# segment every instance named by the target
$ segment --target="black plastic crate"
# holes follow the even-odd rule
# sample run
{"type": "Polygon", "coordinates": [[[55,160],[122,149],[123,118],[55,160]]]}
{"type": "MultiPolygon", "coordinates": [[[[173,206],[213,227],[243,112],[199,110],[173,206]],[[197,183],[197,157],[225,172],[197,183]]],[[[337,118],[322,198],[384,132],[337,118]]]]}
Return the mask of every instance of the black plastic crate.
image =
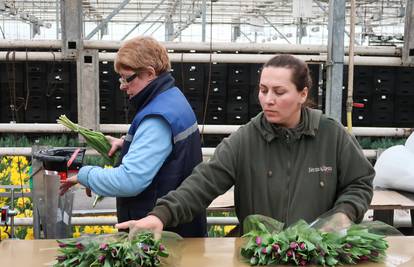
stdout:
{"type": "Polygon", "coordinates": [[[228,67],[228,84],[231,85],[249,85],[250,81],[250,65],[248,64],[229,64],[228,67]]]}
{"type": "Polygon", "coordinates": [[[173,76],[175,80],[175,84],[178,86],[181,86],[183,78],[183,74],[184,75],[182,71],[182,63],[172,63],[170,72],[172,76],[173,76]]]}
{"type": "Polygon", "coordinates": [[[207,108],[207,112],[221,112],[225,113],[227,110],[227,103],[223,100],[225,99],[211,99],[208,101],[207,108]]]}
{"type": "Polygon", "coordinates": [[[227,99],[228,103],[240,102],[241,103],[249,103],[248,94],[231,94],[233,95],[229,95],[227,99]]]}
{"type": "Polygon", "coordinates": [[[400,68],[395,68],[396,73],[397,77],[397,80],[401,80],[414,81],[414,67],[398,67],[400,68]]]}
{"type": "Polygon", "coordinates": [[[248,103],[244,103],[232,102],[227,104],[227,112],[230,113],[245,113],[247,114],[249,109],[247,108],[249,107],[248,103]]]}
{"type": "Polygon", "coordinates": [[[398,81],[398,83],[396,86],[395,94],[399,96],[414,96],[414,82],[410,81],[398,81]]]}
{"type": "Polygon", "coordinates": [[[71,93],[70,90],[71,89],[69,84],[61,83],[59,84],[50,84],[48,88],[44,88],[46,89],[44,93],[47,97],[52,97],[50,98],[57,97],[66,98],[70,98],[71,93]]]}
{"type": "Polygon", "coordinates": [[[69,107],[65,107],[61,105],[57,105],[49,108],[47,115],[47,122],[52,123],[56,123],[56,120],[62,115],[66,115],[70,114],[70,110],[69,107]]]}
{"type": "Polygon", "coordinates": [[[115,103],[115,92],[116,90],[110,88],[104,87],[100,87],[99,93],[100,95],[100,99],[104,98],[105,99],[110,99],[112,103],[116,104],[115,103]]]}
{"type": "MultiPolygon", "coordinates": [[[[354,77],[362,78],[366,79],[364,78],[372,77],[373,73],[373,68],[369,66],[356,66],[354,69],[354,77]]],[[[346,68],[347,70],[349,69],[347,68],[346,68]]]]}
{"type": "Polygon", "coordinates": [[[410,127],[410,128],[414,127],[414,111],[407,111],[401,110],[395,113],[394,121],[395,125],[405,127],[410,127]]]}
{"type": "Polygon", "coordinates": [[[105,61],[103,61],[99,63],[99,69],[100,73],[101,73],[105,71],[112,74],[112,75],[117,73],[115,72],[114,68],[114,66],[113,62],[105,61]]]}
{"type": "Polygon", "coordinates": [[[187,84],[181,88],[184,95],[187,96],[199,96],[197,97],[203,98],[204,96],[204,85],[202,84],[187,84]]]}
{"type": "Polygon", "coordinates": [[[27,78],[27,82],[29,87],[36,87],[45,88],[47,85],[47,77],[46,73],[29,73],[27,78]]]}
{"type": "Polygon", "coordinates": [[[28,62],[27,67],[27,73],[28,71],[29,75],[31,74],[40,73],[45,74],[48,70],[48,62],[28,62]]]}
{"type": "Polygon", "coordinates": [[[25,98],[26,96],[26,90],[24,90],[24,84],[20,83],[11,84],[7,83],[0,83],[0,104],[9,103],[10,103],[10,98],[12,93],[13,96],[15,93],[16,98],[25,98]]]}
{"type": "Polygon", "coordinates": [[[230,84],[232,85],[228,85],[227,94],[229,99],[233,96],[241,96],[247,99],[250,92],[250,86],[247,84],[238,84],[240,85],[230,84]]]}
{"type": "Polygon", "coordinates": [[[247,123],[249,120],[249,114],[247,113],[227,113],[227,124],[234,125],[241,125],[247,123]]]}
{"type": "MultiPolygon", "coordinates": [[[[352,117],[352,122],[354,126],[370,126],[372,122],[371,119],[371,110],[367,109],[359,109],[353,108],[352,117]]],[[[346,116],[346,110],[345,112],[345,118],[346,116]]]]}
{"type": "Polygon", "coordinates": [[[388,103],[388,101],[386,102],[374,102],[372,106],[372,110],[373,114],[377,113],[377,112],[381,113],[382,112],[393,112],[394,110],[394,103],[390,101],[388,103]]]}
{"type": "Polygon", "coordinates": [[[226,119],[227,117],[227,123],[232,124],[242,124],[246,123],[249,119],[249,107],[247,103],[236,103],[232,102],[234,103],[228,103],[227,108],[227,114],[226,119]]]}
{"type": "Polygon", "coordinates": [[[70,79],[69,81],[70,74],[67,72],[52,72],[54,73],[49,73],[47,79],[49,84],[58,83],[69,83],[70,79]]]}
{"type": "Polygon", "coordinates": [[[100,123],[115,123],[114,118],[115,114],[115,110],[110,106],[103,104],[101,104],[100,107],[100,123]]]}
{"type": "Polygon", "coordinates": [[[372,114],[372,126],[377,127],[389,127],[393,126],[394,118],[394,112],[392,111],[385,111],[387,112],[374,111],[373,109],[372,114]]]}
{"type": "Polygon", "coordinates": [[[226,99],[227,91],[227,89],[225,81],[216,80],[212,80],[210,84],[210,88],[208,89],[208,85],[206,83],[205,90],[205,95],[207,95],[207,90],[210,90],[209,91],[209,98],[215,98],[226,99]]]}
{"type": "Polygon", "coordinates": [[[372,98],[372,104],[373,112],[380,111],[390,111],[394,109],[394,95],[388,95],[385,94],[381,95],[373,95],[372,98]]]}
{"type": "Polygon", "coordinates": [[[394,68],[382,67],[378,68],[373,69],[373,87],[374,93],[379,94],[393,94],[395,90],[395,82],[396,72],[394,68]]]}
{"type": "Polygon", "coordinates": [[[210,111],[212,112],[207,112],[206,117],[206,124],[215,124],[213,125],[222,124],[226,124],[226,113],[221,111],[210,111]]]}
{"type": "Polygon", "coordinates": [[[20,109],[16,111],[12,112],[10,105],[4,105],[0,106],[0,122],[3,123],[18,122],[25,122],[24,117],[25,117],[25,113],[23,108],[20,109]]]}
{"type": "Polygon", "coordinates": [[[48,122],[46,109],[27,109],[25,115],[25,121],[28,123],[44,123],[48,122]]]}
{"type": "Polygon", "coordinates": [[[200,63],[184,63],[182,66],[183,77],[182,84],[183,86],[199,84],[204,84],[204,64],[200,63]]]}
{"type": "Polygon", "coordinates": [[[259,82],[261,71],[263,64],[251,64],[250,69],[250,85],[257,85],[259,82]]]}
{"type": "MultiPolygon", "coordinates": [[[[222,81],[226,81],[228,73],[227,70],[228,67],[226,63],[212,63],[211,66],[211,80],[222,81]]],[[[209,75],[209,70],[210,66],[208,62],[205,66],[205,77],[206,81],[208,81],[209,75]]]]}
{"type": "Polygon", "coordinates": [[[14,81],[17,82],[24,82],[25,78],[25,67],[24,63],[20,62],[8,62],[0,64],[0,81],[1,83],[5,83],[14,81]]]}
{"type": "Polygon", "coordinates": [[[364,79],[360,78],[362,79],[354,80],[354,94],[366,95],[370,95],[374,92],[372,80],[370,79],[364,79]]]}

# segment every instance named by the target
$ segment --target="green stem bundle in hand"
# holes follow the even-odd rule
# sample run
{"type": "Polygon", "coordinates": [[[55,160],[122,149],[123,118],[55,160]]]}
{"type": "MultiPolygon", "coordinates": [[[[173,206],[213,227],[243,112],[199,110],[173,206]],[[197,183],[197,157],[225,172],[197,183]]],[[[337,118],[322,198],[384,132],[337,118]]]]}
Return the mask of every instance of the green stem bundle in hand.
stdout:
{"type": "MultiPolygon", "coordinates": [[[[91,130],[74,123],[68,119],[65,115],[61,115],[57,121],[60,125],[61,124],[84,137],[87,143],[87,145],[91,147],[97,151],[106,161],[107,165],[115,166],[118,160],[119,152],[118,152],[110,158],[108,154],[111,148],[111,145],[103,133],[96,131],[91,130]]],[[[99,196],[96,196],[92,206],[95,207],[97,203],[103,200],[103,197],[99,196]]]]}
{"type": "Polygon", "coordinates": [[[91,130],[74,123],[68,119],[65,115],[61,115],[57,121],[60,124],[79,134],[85,138],[87,145],[91,147],[97,151],[100,155],[104,157],[108,164],[114,166],[117,162],[117,154],[111,157],[107,156],[111,148],[111,145],[106,138],[103,133],[96,131],[91,130]]]}

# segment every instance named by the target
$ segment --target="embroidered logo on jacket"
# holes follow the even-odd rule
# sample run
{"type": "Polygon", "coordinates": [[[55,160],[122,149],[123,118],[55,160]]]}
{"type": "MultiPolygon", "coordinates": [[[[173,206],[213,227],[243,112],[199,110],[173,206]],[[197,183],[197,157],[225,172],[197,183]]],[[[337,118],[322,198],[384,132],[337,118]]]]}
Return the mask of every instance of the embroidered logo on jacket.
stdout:
{"type": "Polygon", "coordinates": [[[322,166],[318,167],[309,167],[309,173],[316,173],[320,172],[328,174],[332,173],[332,169],[333,170],[331,166],[322,166]]]}

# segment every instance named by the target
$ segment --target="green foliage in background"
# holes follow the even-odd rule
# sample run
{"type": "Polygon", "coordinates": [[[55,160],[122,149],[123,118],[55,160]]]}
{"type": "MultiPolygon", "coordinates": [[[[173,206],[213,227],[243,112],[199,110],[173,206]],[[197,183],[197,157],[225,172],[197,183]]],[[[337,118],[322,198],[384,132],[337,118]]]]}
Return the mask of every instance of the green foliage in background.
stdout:
{"type": "Polygon", "coordinates": [[[382,149],[388,148],[392,146],[399,145],[404,145],[406,141],[406,138],[395,138],[375,137],[357,137],[357,139],[359,143],[363,149],[373,149],[384,148],[382,149]]]}

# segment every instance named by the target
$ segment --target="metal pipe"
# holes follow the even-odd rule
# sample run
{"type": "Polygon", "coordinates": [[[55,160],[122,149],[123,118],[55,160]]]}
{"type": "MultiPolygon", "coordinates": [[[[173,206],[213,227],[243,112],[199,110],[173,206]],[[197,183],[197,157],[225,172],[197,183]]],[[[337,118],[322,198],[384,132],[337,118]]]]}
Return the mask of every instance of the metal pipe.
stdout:
{"type": "MultiPolygon", "coordinates": [[[[294,54],[299,53],[308,53],[312,54],[321,53],[327,53],[327,47],[324,45],[301,45],[293,44],[247,43],[212,43],[212,51],[231,52],[236,52],[234,51],[243,52],[282,53],[290,53],[294,54]]],[[[399,48],[382,46],[375,46],[369,47],[365,46],[355,47],[355,54],[364,55],[401,56],[401,49],[399,48]]],[[[169,50],[175,50],[179,51],[184,50],[194,50],[199,52],[203,51],[207,52],[210,51],[210,47],[209,43],[187,42],[163,42],[162,44],[169,50]]],[[[84,41],[84,48],[97,49],[118,50],[122,43],[118,41],[91,41],[84,41]]],[[[1,40],[0,42],[0,48],[1,46],[1,40]]]]}
{"type": "Polygon", "coordinates": [[[353,97],[353,93],[354,71],[354,50],[355,28],[355,18],[356,14],[355,7],[355,0],[351,0],[351,4],[350,25],[349,48],[349,49],[348,80],[347,96],[346,105],[346,109],[347,127],[349,132],[352,133],[352,119],[353,97]]]}
{"type": "MultiPolygon", "coordinates": [[[[76,226],[87,225],[113,225],[117,223],[117,216],[109,216],[107,217],[72,217],[71,220],[72,225],[76,226]]],[[[207,224],[212,225],[238,225],[239,223],[237,217],[207,217],[207,224]]],[[[14,226],[33,226],[33,218],[27,217],[23,217],[21,218],[15,218],[14,226]]]]}
{"type": "MultiPolygon", "coordinates": [[[[197,53],[170,53],[169,55],[171,62],[184,62],[205,63],[210,61],[221,63],[263,63],[269,60],[275,54],[212,54],[211,56],[207,53],[203,54],[197,53]]],[[[13,52],[14,60],[19,61],[52,61],[71,60],[69,59],[65,59],[61,52],[23,52],[19,51],[17,52],[13,52]]],[[[387,57],[355,56],[355,65],[386,66],[402,66],[402,60],[398,57],[387,57]]],[[[299,58],[305,61],[309,64],[316,64],[325,63],[327,59],[327,55],[295,55],[299,58]]],[[[101,53],[99,55],[99,61],[114,61],[116,53],[101,53]]],[[[0,61],[7,61],[7,52],[2,51],[0,54],[0,61]]],[[[347,55],[344,59],[344,63],[348,64],[348,58],[347,55]]]]}
{"type": "Polygon", "coordinates": [[[61,49],[62,47],[62,42],[59,40],[12,40],[2,39],[4,40],[0,40],[0,49],[7,49],[24,48],[45,49],[61,49]]]}
{"type": "MultiPolygon", "coordinates": [[[[13,60],[20,61],[60,61],[64,60],[63,54],[60,52],[16,52],[12,51],[9,56],[13,57],[13,60]]],[[[6,61],[7,59],[7,53],[9,52],[0,51],[0,61],[6,61]]]]}
{"type": "MultiPolygon", "coordinates": [[[[110,217],[72,217],[72,225],[76,226],[87,225],[109,225],[111,226],[117,223],[117,219],[114,215],[110,217]]],[[[237,217],[207,217],[207,225],[238,225],[239,223],[237,217]]],[[[15,217],[15,226],[33,226],[33,219],[28,217],[19,218],[15,217]]],[[[409,219],[402,219],[400,218],[395,225],[402,226],[408,226],[412,225],[409,219]]]]}
{"type": "MultiPolygon", "coordinates": [[[[70,133],[71,131],[59,124],[45,123],[0,123],[0,132],[5,133],[70,133]]],[[[372,136],[379,137],[383,136],[394,137],[408,137],[414,130],[414,128],[404,128],[382,127],[354,127],[354,135],[359,136],[372,136]]],[[[204,125],[204,131],[203,134],[230,134],[236,131],[242,125],[204,125]]],[[[127,133],[130,124],[100,124],[99,130],[104,133],[127,133]]],[[[203,125],[199,125],[199,129],[201,132],[203,125]]]]}
{"type": "MultiPolygon", "coordinates": [[[[27,156],[31,156],[31,148],[23,147],[1,147],[0,150],[0,156],[12,155],[27,156]]],[[[215,149],[214,147],[204,147],[203,146],[202,151],[203,158],[207,159],[213,156],[215,149]]],[[[373,149],[369,149],[371,150],[363,150],[365,156],[369,159],[375,159],[377,156],[377,150],[373,149]]],[[[100,155],[96,151],[92,149],[88,149],[86,152],[86,155],[92,155],[96,156],[100,155]]],[[[0,192],[0,197],[2,196],[0,192]]]]}
{"type": "MultiPolygon", "coordinates": [[[[290,54],[305,53],[314,54],[323,53],[327,53],[327,47],[324,45],[301,45],[293,44],[289,45],[285,44],[255,43],[223,43],[212,43],[212,51],[231,52],[250,52],[273,53],[292,53],[290,54]]],[[[0,40],[0,49],[26,48],[43,49],[61,49],[62,45],[61,41],[55,40],[0,40]]],[[[401,56],[401,48],[382,46],[356,46],[354,53],[357,55],[376,56],[374,55],[389,56],[401,56]]],[[[194,50],[200,52],[210,52],[210,46],[208,43],[188,42],[161,42],[168,50],[186,51],[194,50]]],[[[86,40],[84,40],[84,49],[114,50],[118,50],[123,42],[119,41],[86,40]]]]}

